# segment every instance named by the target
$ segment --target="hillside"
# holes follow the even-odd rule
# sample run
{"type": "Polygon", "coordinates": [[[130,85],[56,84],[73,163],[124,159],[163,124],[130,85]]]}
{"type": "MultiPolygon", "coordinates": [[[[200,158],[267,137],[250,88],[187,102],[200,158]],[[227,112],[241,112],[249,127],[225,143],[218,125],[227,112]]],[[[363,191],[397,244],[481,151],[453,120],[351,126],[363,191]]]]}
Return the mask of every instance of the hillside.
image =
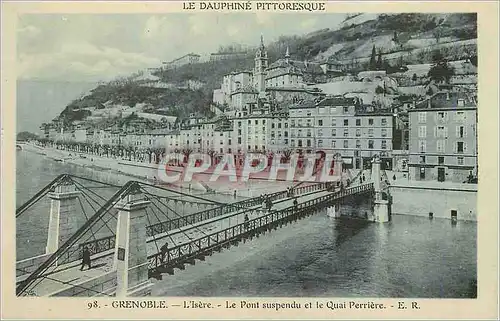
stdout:
{"type": "MultiPolygon", "coordinates": [[[[433,51],[439,50],[446,59],[451,60],[466,59],[477,54],[476,47],[477,30],[476,26],[477,18],[475,13],[430,14],[414,13],[403,14],[357,14],[345,20],[337,30],[325,29],[302,36],[282,37],[276,41],[266,45],[270,63],[283,56],[288,45],[292,58],[297,60],[320,61],[331,59],[342,62],[356,61],[360,65],[351,72],[360,71],[367,66],[373,47],[382,55],[386,68],[411,64],[431,64],[433,51]]],[[[250,48],[246,57],[215,62],[208,62],[186,65],[170,70],[159,70],[152,74],[162,86],[149,86],[135,76],[100,85],[91,91],[89,95],[71,102],[59,117],[66,123],[83,119],[89,114],[84,108],[91,107],[106,108],[102,105],[109,102],[133,107],[138,103],[150,104],[150,112],[161,109],[168,115],[186,117],[192,112],[207,113],[214,89],[219,88],[224,75],[236,70],[248,70],[253,68],[255,48],[250,48]],[[192,81],[201,84],[198,88],[186,88],[185,81],[192,81]]]]}

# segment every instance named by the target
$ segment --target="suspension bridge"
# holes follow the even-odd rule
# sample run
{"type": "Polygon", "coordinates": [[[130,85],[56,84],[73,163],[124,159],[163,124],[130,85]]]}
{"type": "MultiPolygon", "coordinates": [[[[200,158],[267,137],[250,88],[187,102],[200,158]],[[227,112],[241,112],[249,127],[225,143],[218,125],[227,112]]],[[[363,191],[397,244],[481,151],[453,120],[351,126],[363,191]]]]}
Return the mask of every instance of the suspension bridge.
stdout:
{"type": "MultiPolygon", "coordinates": [[[[122,186],[67,174],[61,175],[52,181],[16,210],[18,243],[26,238],[40,240],[36,244],[44,244],[43,253],[35,256],[29,251],[16,262],[16,295],[21,296],[143,296],[151,294],[152,278],[173,277],[174,273],[180,273],[186,265],[205,260],[215,252],[238,244],[325,209],[337,218],[341,213],[337,210],[347,198],[359,196],[372,200],[372,210],[367,219],[378,222],[389,222],[390,204],[386,197],[383,173],[380,169],[380,160],[375,157],[368,179],[361,179],[361,172],[348,182],[298,183],[293,188],[269,194],[265,196],[273,205],[269,207],[263,206],[264,198],[260,196],[228,203],[221,195],[190,194],[165,187],[131,180],[122,186]],[[30,219],[49,214],[47,232],[34,229],[30,219]],[[84,251],[90,252],[91,266],[82,270],[82,259],[84,251]]],[[[21,252],[18,246],[18,259],[21,252]]]]}

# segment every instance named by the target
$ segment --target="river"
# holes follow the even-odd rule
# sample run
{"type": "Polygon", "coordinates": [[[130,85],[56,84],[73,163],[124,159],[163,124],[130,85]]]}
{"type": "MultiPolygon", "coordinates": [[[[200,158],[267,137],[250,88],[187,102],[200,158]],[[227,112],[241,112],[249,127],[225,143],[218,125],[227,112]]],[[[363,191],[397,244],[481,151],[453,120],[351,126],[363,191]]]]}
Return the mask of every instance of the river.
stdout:
{"type": "MultiPolygon", "coordinates": [[[[153,296],[282,296],[361,297],[466,298],[476,296],[476,254],[477,224],[473,222],[459,222],[453,225],[450,220],[398,215],[393,215],[392,221],[386,224],[378,224],[346,219],[332,220],[323,213],[317,214],[208,257],[206,261],[198,263],[154,283],[153,296]]],[[[100,172],[70,164],[60,163],[44,158],[40,155],[24,151],[17,151],[17,170],[16,203],[18,207],[59,174],[68,173],[114,183],[124,183],[129,177],[109,172],[100,172]]],[[[25,222],[18,222],[17,249],[19,257],[24,257],[41,248],[48,218],[42,215],[34,221],[27,216],[20,217],[25,222]],[[20,240],[36,229],[43,231],[35,246],[20,240]]]]}

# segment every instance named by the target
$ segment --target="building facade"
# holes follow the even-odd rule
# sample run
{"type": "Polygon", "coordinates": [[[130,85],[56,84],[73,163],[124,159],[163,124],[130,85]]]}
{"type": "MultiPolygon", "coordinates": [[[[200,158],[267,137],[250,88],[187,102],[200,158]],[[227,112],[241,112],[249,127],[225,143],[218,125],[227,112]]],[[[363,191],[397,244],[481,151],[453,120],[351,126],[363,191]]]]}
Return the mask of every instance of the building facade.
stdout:
{"type": "Polygon", "coordinates": [[[464,93],[454,92],[439,92],[417,104],[415,108],[408,110],[409,118],[410,141],[409,148],[409,171],[410,179],[417,180],[464,182],[469,176],[477,175],[477,104],[475,98],[464,93]]]}

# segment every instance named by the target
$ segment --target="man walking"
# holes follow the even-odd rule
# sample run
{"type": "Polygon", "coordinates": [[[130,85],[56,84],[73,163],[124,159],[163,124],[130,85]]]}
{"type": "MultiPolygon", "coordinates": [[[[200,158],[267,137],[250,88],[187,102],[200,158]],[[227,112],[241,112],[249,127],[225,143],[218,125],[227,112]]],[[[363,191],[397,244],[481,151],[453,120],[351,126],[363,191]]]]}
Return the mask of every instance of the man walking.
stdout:
{"type": "Polygon", "coordinates": [[[91,257],[90,252],[86,246],[85,246],[83,250],[82,260],[82,264],[80,270],[82,271],[84,267],[84,266],[88,266],[89,271],[91,268],[91,257]]]}
{"type": "Polygon", "coordinates": [[[162,263],[165,259],[165,257],[167,253],[168,249],[168,243],[166,242],[160,249],[162,257],[162,263]]]}

